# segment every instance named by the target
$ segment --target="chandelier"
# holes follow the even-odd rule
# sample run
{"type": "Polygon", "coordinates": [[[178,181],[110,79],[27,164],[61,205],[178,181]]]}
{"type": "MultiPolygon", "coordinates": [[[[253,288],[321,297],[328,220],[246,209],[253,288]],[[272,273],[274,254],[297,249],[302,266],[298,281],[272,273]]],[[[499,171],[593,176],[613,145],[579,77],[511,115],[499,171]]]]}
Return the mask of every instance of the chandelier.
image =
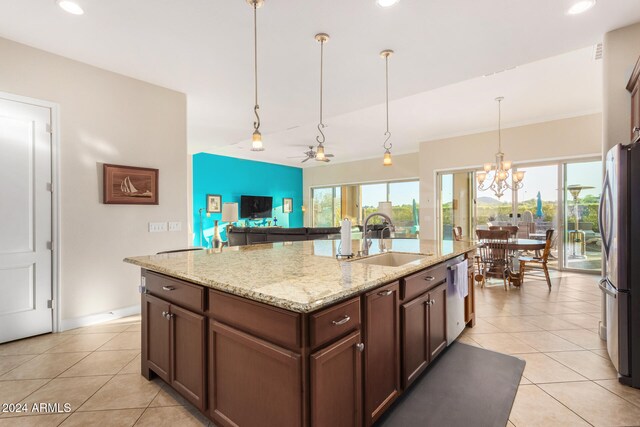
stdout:
{"type": "Polygon", "coordinates": [[[504,159],[504,155],[501,144],[501,103],[504,97],[498,97],[495,99],[498,103],[498,151],[495,156],[495,164],[489,163],[484,164],[483,171],[477,172],[476,176],[478,183],[478,191],[492,190],[498,199],[502,197],[506,190],[520,190],[523,186],[523,180],[525,173],[524,171],[512,172],[512,162],[504,159]]]}

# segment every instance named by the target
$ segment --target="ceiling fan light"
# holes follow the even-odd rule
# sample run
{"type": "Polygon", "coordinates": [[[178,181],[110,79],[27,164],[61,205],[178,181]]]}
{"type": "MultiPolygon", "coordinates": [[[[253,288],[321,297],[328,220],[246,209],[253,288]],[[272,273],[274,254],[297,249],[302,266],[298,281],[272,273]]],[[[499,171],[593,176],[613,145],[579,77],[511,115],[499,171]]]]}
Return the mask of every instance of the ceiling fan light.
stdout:
{"type": "Polygon", "coordinates": [[[576,2],[567,10],[567,14],[570,15],[577,15],[585,12],[590,9],[596,4],[596,0],[581,0],[576,2]]]}
{"type": "Polygon", "coordinates": [[[57,0],[57,2],[56,2],[60,8],[69,13],[75,15],[83,15],[84,11],[81,6],[77,3],[73,1],[69,0],[57,0]]]}
{"type": "Polygon", "coordinates": [[[262,141],[261,133],[257,130],[255,130],[252,136],[252,146],[251,151],[264,151],[264,147],[262,141]]]}

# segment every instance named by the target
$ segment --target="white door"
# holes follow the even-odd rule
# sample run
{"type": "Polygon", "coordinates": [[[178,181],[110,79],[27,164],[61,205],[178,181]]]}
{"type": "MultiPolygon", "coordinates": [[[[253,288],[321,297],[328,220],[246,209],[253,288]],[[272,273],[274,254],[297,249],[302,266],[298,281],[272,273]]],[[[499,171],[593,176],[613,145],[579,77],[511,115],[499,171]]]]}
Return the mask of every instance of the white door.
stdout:
{"type": "Polygon", "coordinates": [[[52,232],[51,157],[51,109],[26,103],[0,98],[0,343],[52,331],[52,311],[49,307],[52,293],[52,266],[51,237],[52,232]]]}

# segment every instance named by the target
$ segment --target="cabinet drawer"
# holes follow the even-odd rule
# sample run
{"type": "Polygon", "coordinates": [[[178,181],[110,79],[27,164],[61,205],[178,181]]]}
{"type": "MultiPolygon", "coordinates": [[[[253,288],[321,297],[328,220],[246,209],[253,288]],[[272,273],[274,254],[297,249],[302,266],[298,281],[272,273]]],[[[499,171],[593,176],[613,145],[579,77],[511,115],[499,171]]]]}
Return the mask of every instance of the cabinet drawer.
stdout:
{"type": "Polygon", "coordinates": [[[360,308],[360,301],[358,297],[314,314],[310,315],[310,344],[312,348],[316,348],[326,343],[342,336],[354,330],[359,329],[361,321],[360,308]]]}
{"type": "Polygon", "coordinates": [[[401,284],[401,291],[400,296],[402,300],[409,300],[424,293],[430,289],[446,280],[447,267],[444,263],[428,269],[402,279],[401,284]]]}
{"type": "Polygon", "coordinates": [[[204,307],[205,289],[200,286],[191,284],[181,281],[150,271],[144,271],[145,283],[146,289],[149,293],[162,299],[176,304],[180,306],[200,312],[204,312],[204,307]]]}
{"type": "Polygon", "coordinates": [[[270,306],[213,290],[209,290],[209,312],[215,319],[273,343],[275,343],[292,350],[298,350],[302,347],[301,340],[301,325],[300,314],[270,306]]]}

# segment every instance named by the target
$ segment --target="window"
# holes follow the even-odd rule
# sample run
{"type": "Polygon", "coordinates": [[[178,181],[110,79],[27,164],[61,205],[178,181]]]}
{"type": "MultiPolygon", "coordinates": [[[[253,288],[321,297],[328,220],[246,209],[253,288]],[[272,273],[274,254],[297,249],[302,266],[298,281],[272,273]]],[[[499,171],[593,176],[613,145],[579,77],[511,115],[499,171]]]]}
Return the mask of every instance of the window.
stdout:
{"type": "MultiPolygon", "coordinates": [[[[356,184],[312,189],[312,227],[339,226],[341,218],[349,218],[355,225],[362,225],[368,214],[378,211],[378,202],[387,201],[392,202],[392,219],[396,228],[396,237],[416,237],[418,233],[419,191],[419,181],[399,181],[395,182],[356,184]]],[[[380,223],[380,219],[374,218],[371,223],[380,223]]]]}
{"type": "Polygon", "coordinates": [[[312,201],[313,217],[312,221],[314,227],[331,227],[339,225],[340,213],[340,187],[331,187],[325,188],[314,189],[312,193],[312,201]]]}

